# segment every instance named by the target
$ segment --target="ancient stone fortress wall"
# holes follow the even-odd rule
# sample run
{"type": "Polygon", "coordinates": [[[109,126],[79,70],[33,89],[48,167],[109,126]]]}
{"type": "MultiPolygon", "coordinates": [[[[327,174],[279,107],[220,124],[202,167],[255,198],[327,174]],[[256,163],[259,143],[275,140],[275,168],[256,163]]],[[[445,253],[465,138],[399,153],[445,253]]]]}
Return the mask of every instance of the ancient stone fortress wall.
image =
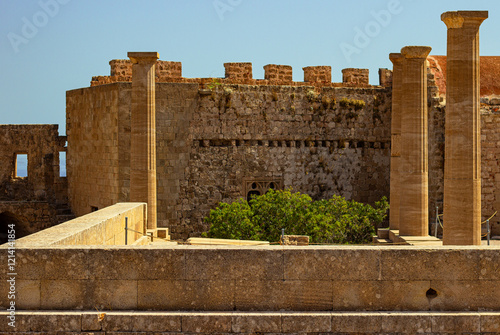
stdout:
{"type": "MultiPolygon", "coordinates": [[[[226,78],[181,78],[179,63],[157,61],[156,118],[158,193],[158,226],[169,227],[173,238],[185,238],[198,235],[208,229],[201,219],[221,201],[232,201],[247,196],[256,186],[261,194],[270,187],[288,188],[307,193],[316,199],[340,194],[354,200],[373,203],[389,193],[390,109],[390,88],[368,85],[368,70],[345,69],[343,83],[331,83],[331,68],[327,66],[304,67],[305,82],[292,82],[292,67],[272,64],[265,67],[265,80],[252,79],[252,63],[225,63],[226,78]]],[[[99,85],[111,81],[130,80],[131,62],[118,60],[111,62],[111,76],[106,79],[93,78],[92,87],[67,92],[67,130],[69,142],[68,152],[71,205],[78,215],[88,213],[92,208],[108,206],[117,201],[127,201],[129,192],[131,84],[123,82],[99,85]]]]}
{"type": "Polygon", "coordinates": [[[58,135],[58,125],[0,125],[0,176],[0,220],[5,227],[9,223],[16,223],[18,236],[24,236],[58,223],[58,207],[67,203],[67,182],[65,177],[60,177],[59,153],[66,151],[65,145],[66,137],[58,135]],[[27,155],[27,176],[17,177],[17,161],[20,154],[27,155]]]}

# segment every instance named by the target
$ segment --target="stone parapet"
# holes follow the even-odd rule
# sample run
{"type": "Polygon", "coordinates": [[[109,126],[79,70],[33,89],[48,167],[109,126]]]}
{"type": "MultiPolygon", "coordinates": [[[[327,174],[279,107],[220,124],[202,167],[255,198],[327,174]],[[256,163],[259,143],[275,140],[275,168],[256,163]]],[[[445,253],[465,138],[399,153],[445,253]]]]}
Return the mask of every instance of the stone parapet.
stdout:
{"type": "Polygon", "coordinates": [[[267,80],[279,82],[292,82],[292,67],[288,65],[283,65],[269,64],[264,66],[265,74],[264,78],[267,80]]]}
{"type": "Polygon", "coordinates": [[[331,83],[332,80],[331,75],[331,66],[308,66],[310,67],[305,67],[303,68],[304,74],[304,82],[323,83],[331,83]]]}
{"type": "Polygon", "coordinates": [[[351,86],[355,87],[360,86],[368,86],[369,84],[369,70],[367,69],[363,69],[347,68],[342,70],[343,78],[343,84],[346,86],[351,86]]]}
{"type": "MultiPolygon", "coordinates": [[[[272,311],[276,312],[345,311],[469,311],[500,310],[500,278],[498,271],[500,248],[495,246],[484,248],[458,247],[399,247],[277,246],[230,247],[226,246],[177,246],[167,248],[163,246],[99,247],[54,247],[34,248],[26,245],[16,248],[16,283],[19,294],[16,298],[16,310],[63,310],[74,311],[89,310],[182,311],[272,311]]],[[[4,311],[8,306],[7,266],[0,270],[0,306],[4,311]]],[[[0,261],[7,263],[7,252],[1,252],[0,261]]]]}

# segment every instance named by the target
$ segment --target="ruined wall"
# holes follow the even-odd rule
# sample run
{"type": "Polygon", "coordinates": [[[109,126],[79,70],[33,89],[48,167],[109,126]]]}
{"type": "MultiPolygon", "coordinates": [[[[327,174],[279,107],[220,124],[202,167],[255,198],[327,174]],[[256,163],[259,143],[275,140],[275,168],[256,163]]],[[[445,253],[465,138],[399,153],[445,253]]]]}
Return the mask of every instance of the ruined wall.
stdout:
{"type": "Polygon", "coordinates": [[[60,177],[59,152],[66,150],[65,146],[66,138],[58,135],[58,125],[0,125],[0,177],[0,214],[3,218],[0,225],[10,222],[16,222],[18,236],[35,232],[58,223],[57,212],[57,206],[67,202],[67,183],[65,177],[60,177]],[[28,154],[27,177],[16,177],[16,158],[16,154],[28,154]]]}

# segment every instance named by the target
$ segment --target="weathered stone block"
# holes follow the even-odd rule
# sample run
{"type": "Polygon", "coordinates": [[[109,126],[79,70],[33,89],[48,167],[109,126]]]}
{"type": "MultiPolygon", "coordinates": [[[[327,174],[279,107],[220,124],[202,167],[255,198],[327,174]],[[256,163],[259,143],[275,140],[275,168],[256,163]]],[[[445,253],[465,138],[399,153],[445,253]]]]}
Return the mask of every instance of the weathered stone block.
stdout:
{"type": "Polygon", "coordinates": [[[334,313],[333,312],[331,322],[331,332],[354,332],[359,333],[363,332],[372,333],[378,333],[382,331],[382,324],[384,319],[382,313],[352,313],[348,314],[334,313]]]}
{"type": "Polygon", "coordinates": [[[385,315],[382,324],[382,332],[399,333],[410,333],[414,334],[419,333],[430,333],[432,330],[432,326],[431,319],[424,315],[413,315],[410,313],[401,313],[396,314],[385,315]]]}
{"type": "Polygon", "coordinates": [[[333,308],[338,311],[347,310],[351,311],[362,310],[376,311],[393,310],[429,310],[429,304],[426,293],[429,288],[429,282],[425,281],[338,281],[333,283],[333,308]]]}
{"type": "Polygon", "coordinates": [[[438,249],[394,248],[388,250],[381,250],[381,275],[383,280],[475,280],[479,278],[480,259],[477,250],[462,248],[444,249],[438,249]]]}
{"type": "MultiPolygon", "coordinates": [[[[53,334],[57,332],[81,332],[81,316],[79,312],[52,312],[20,311],[16,311],[16,326],[14,330],[16,332],[31,332],[34,330],[37,332],[49,332],[53,334]]],[[[0,331],[10,332],[14,331],[12,327],[8,326],[7,322],[0,322],[0,331]]],[[[2,315],[2,319],[6,318],[2,315]]]]}
{"type": "Polygon", "coordinates": [[[500,251],[496,248],[492,250],[486,249],[481,251],[479,257],[480,258],[479,265],[479,280],[500,280],[500,251]]]}
{"type": "Polygon", "coordinates": [[[265,314],[267,313],[259,313],[258,315],[254,315],[250,313],[234,313],[232,320],[232,333],[281,333],[282,330],[281,325],[281,316],[273,313],[265,314]]]}
{"type": "Polygon", "coordinates": [[[136,312],[132,313],[128,312],[107,312],[101,322],[103,331],[110,332],[118,331],[125,332],[181,332],[182,317],[177,313],[161,312],[163,313],[147,312],[148,313],[136,312]]]}
{"type": "Polygon", "coordinates": [[[500,308],[500,301],[494,290],[495,286],[493,282],[488,281],[448,280],[442,281],[431,281],[431,287],[436,291],[437,296],[430,301],[431,310],[446,311],[474,311],[488,309],[496,309],[500,308]]]}
{"type": "Polygon", "coordinates": [[[217,315],[211,314],[206,315],[194,314],[182,314],[182,332],[193,333],[231,333],[232,324],[232,313],[225,314],[217,313],[217,315]]]}
{"type": "Polygon", "coordinates": [[[61,310],[66,309],[70,310],[75,309],[82,309],[88,305],[88,295],[86,290],[87,284],[85,280],[41,280],[41,309],[54,310],[61,310]]]}
{"type": "Polygon", "coordinates": [[[94,280],[87,283],[87,294],[91,296],[92,307],[101,310],[133,310],[137,308],[137,280],[94,280]]]}
{"type": "Polygon", "coordinates": [[[332,328],[332,318],[330,313],[282,313],[281,318],[282,318],[281,322],[282,332],[285,333],[316,333],[331,332],[332,328]]]}
{"type": "Polygon", "coordinates": [[[234,306],[233,302],[234,284],[232,281],[211,281],[207,280],[197,281],[154,280],[153,280],[138,280],[138,309],[161,310],[218,310],[220,311],[233,310],[234,306]]]}
{"type": "Polygon", "coordinates": [[[445,314],[435,315],[431,316],[432,332],[435,333],[440,332],[444,332],[469,333],[481,333],[481,322],[482,318],[479,314],[473,313],[443,313],[445,314]]]}
{"type": "Polygon", "coordinates": [[[500,333],[500,315],[497,313],[486,312],[482,312],[480,315],[481,330],[480,331],[484,333],[491,332],[496,332],[500,333]]]}
{"type": "Polygon", "coordinates": [[[94,259],[99,261],[89,262],[89,270],[95,279],[124,279],[128,280],[145,279],[182,279],[184,272],[184,249],[166,249],[118,248],[116,249],[91,249],[89,252],[89,259],[94,259]],[[123,264],[129,264],[124,268],[123,264]]]}
{"type": "Polygon", "coordinates": [[[40,309],[41,303],[41,282],[38,280],[16,280],[15,288],[16,290],[16,298],[15,300],[17,309],[21,309],[32,310],[40,309]]]}
{"type": "Polygon", "coordinates": [[[283,279],[283,254],[275,249],[245,248],[247,249],[226,247],[227,248],[185,249],[186,266],[186,279],[191,280],[226,279],[235,279],[237,280],[255,278],[261,280],[276,280],[283,279]]]}
{"type": "Polygon", "coordinates": [[[284,248],[284,265],[285,263],[284,276],[285,279],[320,280],[332,279],[333,280],[377,280],[379,276],[379,264],[380,250],[377,249],[360,247],[355,249],[339,248],[332,249],[328,248],[323,249],[317,248],[313,250],[309,249],[289,248],[284,248]],[[309,266],[302,266],[307,263],[309,266]]]}
{"type": "Polygon", "coordinates": [[[333,298],[332,293],[332,282],[315,280],[309,281],[295,281],[293,280],[285,281],[236,280],[234,298],[235,306],[237,310],[288,310],[303,311],[326,310],[331,310],[333,298]]]}

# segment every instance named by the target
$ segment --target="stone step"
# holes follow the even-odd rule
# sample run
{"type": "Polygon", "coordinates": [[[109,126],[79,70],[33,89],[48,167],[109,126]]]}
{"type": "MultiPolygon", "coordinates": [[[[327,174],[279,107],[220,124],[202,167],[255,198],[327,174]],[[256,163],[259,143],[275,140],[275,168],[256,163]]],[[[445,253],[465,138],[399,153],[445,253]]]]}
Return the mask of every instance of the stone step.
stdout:
{"type": "MultiPolygon", "coordinates": [[[[364,312],[341,311],[337,312],[238,312],[232,311],[218,312],[112,311],[65,311],[15,310],[15,328],[9,326],[7,322],[0,323],[0,333],[5,334],[18,334],[22,332],[42,332],[46,334],[93,332],[98,330],[100,334],[133,330],[134,334],[153,331],[159,335],[178,333],[205,334],[223,333],[228,334],[270,333],[281,334],[312,333],[326,333],[335,334],[342,333],[385,334],[415,334],[420,333],[431,334],[460,333],[476,334],[493,333],[498,334],[500,321],[500,312],[446,312],[420,311],[410,312],[398,311],[364,312]]],[[[9,312],[4,310],[0,314],[1,320],[8,320],[9,312]]]]}
{"type": "Polygon", "coordinates": [[[379,228],[377,231],[377,237],[383,239],[389,239],[389,229],[387,228],[379,228]]]}
{"type": "Polygon", "coordinates": [[[393,244],[393,242],[389,239],[382,238],[375,236],[372,238],[372,242],[376,244],[393,244]]]}
{"type": "Polygon", "coordinates": [[[63,215],[58,215],[56,216],[58,223],[61,223],[66,222],[75,218],[75,215],[71,214],[61,214],[63,215]]]}

